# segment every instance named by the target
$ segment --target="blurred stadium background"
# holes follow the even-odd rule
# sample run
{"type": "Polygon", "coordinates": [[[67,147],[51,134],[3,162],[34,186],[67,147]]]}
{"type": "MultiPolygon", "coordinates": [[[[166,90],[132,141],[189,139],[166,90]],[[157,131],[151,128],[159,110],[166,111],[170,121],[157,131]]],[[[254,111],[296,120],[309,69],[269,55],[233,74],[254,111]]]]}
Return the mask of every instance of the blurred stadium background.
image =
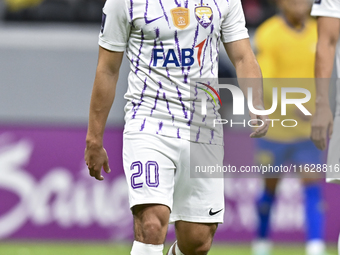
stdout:
{"type": "MultiPolygon", "coordinates": [[[[109,153],[113,173],[100,183],[88,178],[83,155],[91,89],[94,78],[98,52],[97,37],[99,32],[103,0],[6,0],[0,2],[0,255],[109,254],[129,254],[130,244],[133,239],[132,220],[128,207],[125,179],[122,169],[121,155],[124,99],[128,64],[125,58],[122,66],[115,102],[109,118],[105,140],[105,145],[109,153]]],[[[225,223],[218,228],[215,245],[210,254],[250,254],[250,243],[253,239],[256,224],[255,201],[262,188],[262,180],[253,178],[232,180],[226,178],[226,202],[225,223]]],[[[297,178],[283,180],[278,190],[279,198],[272,215],[272,236],[277,245],[273,254],[304,254],[304,219],[301,186],[297,178]]],[[[340,209],[339,195],[340,187],[333,185],[324,185],[326,224],[326,238],[329,254],[336,254],[335,245],[340,229],[339,213],[340,209]]],[[[230,129],[226,136],[226,162],[237,166],[253,164],[253,141],[248,138],[248,133],[230,129]]],[[[263,21],[276,12],[274,3],[268,0],[242,0],[250,33],[263,21]]],[[[233,78],[234,72],[227,57],[225,53],[221,57],[220,76],[233,78]]],[[[168,243],[174,241],[174,230],[169,226],[168,243]]]]}

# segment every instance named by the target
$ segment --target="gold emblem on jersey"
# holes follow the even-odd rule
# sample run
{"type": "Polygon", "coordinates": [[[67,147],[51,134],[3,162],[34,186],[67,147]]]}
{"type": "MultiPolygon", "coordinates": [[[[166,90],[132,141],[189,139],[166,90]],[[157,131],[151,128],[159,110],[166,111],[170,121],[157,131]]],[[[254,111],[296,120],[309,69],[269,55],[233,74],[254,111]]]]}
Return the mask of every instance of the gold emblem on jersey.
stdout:
{"type": "Polygon", "coordinates": [[[206,28],[212,23],[213,15],[212,9],[208,6],[201,6],[195,8],[195,14],[196,18],[200,25],[201,25],[205,28],[206,28]]]}
{"type": "Polygon", "coordinates": [[[178,7],[170,10],[171,13],[174,26],[182,30],[183,29],[187,28],[190,23],[190,19],[189,10],[190,9],[182,7],[178,7]]]}

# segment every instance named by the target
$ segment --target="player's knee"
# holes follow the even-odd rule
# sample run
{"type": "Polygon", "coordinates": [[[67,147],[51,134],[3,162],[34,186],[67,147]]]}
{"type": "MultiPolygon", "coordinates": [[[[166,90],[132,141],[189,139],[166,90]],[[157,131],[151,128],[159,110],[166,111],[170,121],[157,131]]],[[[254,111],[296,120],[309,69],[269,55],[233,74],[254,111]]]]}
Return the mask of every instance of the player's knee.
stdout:
{"type": "Polygon", "coordinates": [[[138,223],[140,224],[135,224],[135,234],[136,240],[144,243],[153,244],[162,244],[164,241],[166,233],[167,228],[162,225],[160,221],[156,219],[151,219],[153,220],[145,220],[138,223]]]}
{"type": "Polygon", "coordinates": [[[213,242],[207,241],[209,242],[205,242],[198,246],[196,248],[194,252],[195,255],[204,255],[208,254],[209,251],[211,247],[211,243],[213,242]]]}
{"type": "Polygon", "coordinates": [[[142,242],[152,244],[163,244],[166,234],[168,221],[168,217],[163,215],[167,215],[167,208],[162,206],[155,206],[143,205],[141,206],[135,206],[133,209],[135,234],[136,240],[142,242]]]}
{"type": "Polygon", "coordinates": [[[211,240],[195,240],[195,242],[190,242],[185,244],[184,247],[179,247],[183,254],[188,255],[186,254],[195,255],[207,255],[211,247],[211,240]]]}
{"type": "Polygon", "coordinates": [[[177,242],[181,244],[182,244],[183,247],[178,247],[183,249],[183,254],[204,255],[208,254],[212,244],[214,234],[215,234],[217,228],[217,224],[211,224],[205,231],[201,231],[193,232],[189,235],[183,238],[183,235],[181,242],[177,242]]]}
{"type": "Polygon", "coordinates": [[[145,236],[158,236],[162,233],[163,227],[161,223],[158,219],[155,219],[151,220],[147,220],[142,223],[142,228],[145,236]]]}

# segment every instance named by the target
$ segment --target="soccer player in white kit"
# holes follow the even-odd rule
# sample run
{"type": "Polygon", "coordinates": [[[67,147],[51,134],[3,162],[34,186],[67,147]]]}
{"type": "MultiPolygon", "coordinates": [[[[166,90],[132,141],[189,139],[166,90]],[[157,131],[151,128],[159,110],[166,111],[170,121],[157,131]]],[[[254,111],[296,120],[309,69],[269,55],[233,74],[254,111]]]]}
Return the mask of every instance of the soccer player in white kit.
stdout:
{"type": "MultiPolygon", "coordinates": [[[[219,43],[223,43],[228,54],[236,69],[238,77],[247,78],[261,78],[261,72],[250,46],[243,12],[240,0],[107,0],[103,9],[102,25],[99,40],[99,59],[91,99],[88,131],[86,140],[85,159],[92,177],[102,181],[101,168],[110,173],[107,154],[103,146],[103,136],[105,125],[115,94],[115,89],[124,50],[129,60],[131,69],[128,79],[128,89],[126,94],[125,119],[123,150],[124,169],[129,188],[129,200],[134,219],[135,240],[131,251],[132,255],[161,255],[169,221],[175,223],[177,241],[170,249],[168,254],[200,255],[208,253],[218,224],[223,222],[224,206],[224,190],[222,178],[190,178],[190,164],[198,165],[223,164],[223,141],[221,125],[213,126],[213,120],[219,118],[218,107],[211,99],[206,102],[207,112],[204,117],[199,109],[202,107],[200,98],[206,97],[204,85],[217,78],[219,43]],[[202,83],[192,82],[200,78],[202,83]]],[[[262,83],[257,81],[250,83],[241,83],[242,90],[253,87],[253,104],[259,109],[263,109],[262,94],[262,83]]],[[[252,132],[251,137],[260,137],[266,134],[268,123],[252,132]]],[[[257,116],[251,113],[251,118],[265,120],[267,116],[257,116]]]]}
{"type": "MultiPolygon", "coordinates": [[[[329,102],[329,84],[333,69],[334,58],[336,57],[337,75],[338,79],[340,76],[340,42],[339,38],[340,30],[340,0],[315,0],[312,9],[311,15],[317,17],[318,31],[318,39],[315,64],[316,90],[316,111],[313,117],[312,124],[312,132],[311,137],[316,146],[320,149],[324,150],[327,146],[327,136],[331,137],[329,147],[327,160],[328,170],[326,174],[326,181],[332,183],[336,183],[340,184],[340,173],[334,172],[335,168],[339,168],[340,160],[340,90],[339,83],[337,87],[336,110],[333,129],[333,118],[329,102]]],[[[340,237],[339,235],[338,248],[338,253],[340,254],[340,237]]]]}

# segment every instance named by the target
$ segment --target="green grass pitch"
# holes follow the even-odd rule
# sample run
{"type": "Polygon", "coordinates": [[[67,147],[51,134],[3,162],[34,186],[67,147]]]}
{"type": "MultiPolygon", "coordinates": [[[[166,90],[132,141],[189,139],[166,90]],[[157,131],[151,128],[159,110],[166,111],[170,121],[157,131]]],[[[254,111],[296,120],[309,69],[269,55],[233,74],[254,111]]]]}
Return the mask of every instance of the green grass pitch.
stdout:
{"type": "MultiPolygon", "coordinates": [[[[50,242],[26,243],[8,242],[2,241],[0,244],[0,254],[3,255],[98,255],[96,254],[105,255],[130,255],[130,244],[93,243],[64,243],[50,242]]],[[[222,244],[214,244],[213,247],[209,253],[209,255],[251,255],[251,252],[249,244],[222,244]]],[[[304,255],[305,253],[303,245],[292,245],[288,244],[284,245],[280,244],[281,245],[275,245],[272,255],[304,255]]],[[[336,247],[333,245],[328,245],[327,255],[337,255],[336,247]]],[[[166,245],[166,250],[171,245],[166,245]]]]}

